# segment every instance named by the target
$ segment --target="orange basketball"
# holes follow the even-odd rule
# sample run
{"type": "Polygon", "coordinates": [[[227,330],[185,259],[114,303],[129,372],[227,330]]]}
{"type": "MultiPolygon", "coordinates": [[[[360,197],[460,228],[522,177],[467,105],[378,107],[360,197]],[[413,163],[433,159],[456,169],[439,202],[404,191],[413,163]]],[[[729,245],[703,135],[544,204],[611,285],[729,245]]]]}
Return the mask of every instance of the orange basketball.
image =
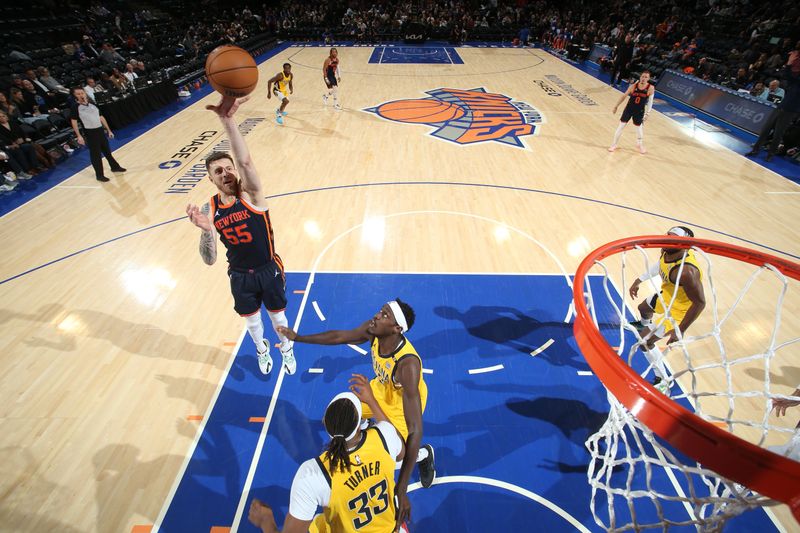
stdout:
{"type": "Polygon", "coordinates": [[[255,89],[258,81],[258,68],[252,56],[245,50],[237,46],[225,45],[216,48],[208,55],[205,66],[206,75],[213,88],[218,92],[226,96],[241,97],[248,95],[255,89]]]}
{"type": "Polygon", "coordinates": [[[412,123],[437,123],[460,118],[464,116],[465,112],[462,108],[454,104],[434,99],[409,99],[384,103],[376,110],[379,115],[385,118],[398,121],[412,123]]]}

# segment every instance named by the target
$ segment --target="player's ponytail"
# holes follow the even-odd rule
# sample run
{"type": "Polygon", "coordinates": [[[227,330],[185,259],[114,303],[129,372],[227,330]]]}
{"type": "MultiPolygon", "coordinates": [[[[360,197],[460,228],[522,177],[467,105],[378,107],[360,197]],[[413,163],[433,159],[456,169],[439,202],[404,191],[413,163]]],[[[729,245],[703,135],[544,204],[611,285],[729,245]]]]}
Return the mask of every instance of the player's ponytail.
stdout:
{"type": "Polygon", "coordinates": [[[326,410],[323,422],[326,430],[332,438],[326,450],[325,459],[329,464],[329,468],[332,474],[341,468],[342,472],[350,470],[350,459],[348,451],[347,440],[353,436],[356,432],[360,417],[353,402],[346,398],[341,398],[332,402],[326,410]]]}

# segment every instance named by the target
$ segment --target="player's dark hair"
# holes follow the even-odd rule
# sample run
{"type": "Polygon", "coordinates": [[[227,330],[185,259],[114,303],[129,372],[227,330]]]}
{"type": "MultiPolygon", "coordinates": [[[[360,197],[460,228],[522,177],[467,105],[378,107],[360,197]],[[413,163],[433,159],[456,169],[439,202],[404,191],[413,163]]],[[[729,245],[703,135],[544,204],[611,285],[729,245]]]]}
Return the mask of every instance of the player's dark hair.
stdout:
{"type": "Polygon", "coordinates": [[[332,52],[337,50],[337,48],[333,47],[332,47],[329,52],[329,56],[331,52],[332,54],[332,52]]]}
{"type": "Polygon", "coordinates": [[[291,64],[287,62],[288,63],[284,63],[283,66],[284,68],[288,66],[289,67],[291,67],[291,64]]]}
{"type": "Polygon", "coordinates": [[[415,313],[411,306],[403,301],[399,298],[394,299],[400,307],[403,313],[407,323],[408,329],[409,330],[411,329],[415,321],[415,313]]]}
{"type": "Polygon", "coordinates": [[[217,151],[210,154],[205,160],[205,164],[207,171],[210,171],[210,165],[215,161],[222,159],[227,159],[233,162],[233,158],[229,153],[225,152],[221,152],[217,151]]]}
{"type": "Polygon", "coordinates": [[[355,406],[348,398],[341,398],[328,405],[323,420],[326,431],[333,436],[326,450],[325,458],[329,463],[329,468],[332,474],[340,468],[342,472],[349,471],[351,464],[347,444],[347,436],[352,433],[356,425],[360,423],[355,406]]]}
{"type": "Polygon", "coordinates": [[[650,70],[645,69],[640,73],[642,74],[646,73],[652,76],[652,74],[650,70]]]}

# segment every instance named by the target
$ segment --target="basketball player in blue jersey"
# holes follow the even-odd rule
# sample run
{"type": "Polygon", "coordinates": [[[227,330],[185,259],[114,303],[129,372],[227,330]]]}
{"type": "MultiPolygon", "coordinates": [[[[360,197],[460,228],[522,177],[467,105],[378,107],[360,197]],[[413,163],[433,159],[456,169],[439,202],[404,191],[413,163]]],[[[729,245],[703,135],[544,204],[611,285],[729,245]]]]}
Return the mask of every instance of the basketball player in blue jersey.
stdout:
{"type": "Polygon", "coordinates": [[[340,110],[341,106],[338,100],[338,83],[340,80],[340,73],[338,53],[337,48],[331,48],[328,58],[324,61],[323,68],[323,79],[327,87],[327,92],[323,96],[323,102],[326,106],[329,98],[332,94],[335,109],[340,110]]]}
{"type": "MultiPolygon", "coordinates": [[[[218,105],[205,107],[217,114],[228,136],[233,154],[218,152],[210,154],[205,161],[211,182],[216,186],[218,192],[202,208],[189,204],[186,211],[192,223],[201,229],[200,254],[206,265],[214,265],[217,255],[215,235],[225,245],[228,264],[228,272],[235,311],[245,318],[248,331],[256,346],[259,368],[263,374],[268,374],[272,367],[269,341],[265,339],[261,311],[262,302],[266,307],[274,329],[288,324],[285,312],[286,305],[284,267],[275,249],[273,233],[267,204],[259,175],[252,160],[247,146],[234,118],[235,112],[247,98],[237,99],[224,96],[218,105]]],[[[294,374],[296,367],[292,341],[278,332],[283,365],[287,374],[294,374]]]]}
{"type": "Polygon", "coordinates": [[[267,95],[268,99],[274,94],[277,99],[281,102],[280,106],[276,111],[276,122],[283,126],[283,117],[287,115],[286,108],[289,103],[288,95],[293,93],[293,75],[291,71],[291,65],[288,63],[283,63],[283,70],[268,81],[267,95]]]}
{"type": "Polygon", "coordinates": [[[654,93],[654,86],[649,83],[650,77],[650,72],[646,70],[641,73],[639,81],[630,86],[626,92],[622,95],[613,109],[613,113],[616,113],[619,106],[627,96],[629,99],[620,119],[620,123],[616,131],[612,145],[608,149],[609,152],[613,152],[617,149],[617,145],[624,129],[628,122],[632,119],[634,124],[637,128],[637,145],[641,155],[646,153],[643,142],[643,124],[652,108],[654,93]]]}
{"type": "MultiPolygon", "coordinates": [[[[406,493],[409,479],[415,463],[419,463],[420,480],[423,487],[428,488],[435,480],[434,449],[429,445],[421,446],[423,431],[422,415],[427,401],[427,387],[422,377],[422,361],[412,344],[404,335],[414,324],[415,316],[413,309],[399,298],[383,305],[375,315],[355,329],[347,330],[333,330],[311,335],[300,335],[285,327],[278,327],[279,333],[296,342],[326,345],[369,343],[375,377],[369,383],[375,398],[388,419],[405,441],[406,453],[401,466],[396,488],[397,504],[397,523],[401,524],[409,518],[410,504],[406,493]]],[[[373,417],[368,403],[362,403],[364,420],[373,417]]]]}

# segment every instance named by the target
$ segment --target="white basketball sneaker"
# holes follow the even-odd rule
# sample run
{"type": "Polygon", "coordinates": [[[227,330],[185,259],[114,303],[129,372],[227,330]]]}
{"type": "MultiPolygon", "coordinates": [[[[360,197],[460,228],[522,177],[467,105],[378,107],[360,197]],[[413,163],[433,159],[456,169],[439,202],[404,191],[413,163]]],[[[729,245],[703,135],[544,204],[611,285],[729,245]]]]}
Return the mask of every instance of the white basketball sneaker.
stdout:
{"type": "Polygon", "coordinates": [[[263,341],[263,351],[257,349],[257,358],[260,371],[265,375],[269,374],[271,370],[273,365],[273,361],[270,352],[270,348],[269,343],[265,338],[263,341]]]}
{"type": "Polygon", "coordinates": [[[337,102],[334,103],[334,108],[337,110],[341,110],[342,108],[342,106],[337,102]]]}
{"type": "Polygon", "coordinates": [[[287,341],[281,344],[281,352],[283,364],[287,374],[292,375],[296,372],[296,360],[294,356],[293,349],[293,341],[287,341]]]}
{"type": "Polygon", "coordinates": [[[328,102],[328,96],[327,94],[323,94],[323,105],[327,106],[328,102]]]}

